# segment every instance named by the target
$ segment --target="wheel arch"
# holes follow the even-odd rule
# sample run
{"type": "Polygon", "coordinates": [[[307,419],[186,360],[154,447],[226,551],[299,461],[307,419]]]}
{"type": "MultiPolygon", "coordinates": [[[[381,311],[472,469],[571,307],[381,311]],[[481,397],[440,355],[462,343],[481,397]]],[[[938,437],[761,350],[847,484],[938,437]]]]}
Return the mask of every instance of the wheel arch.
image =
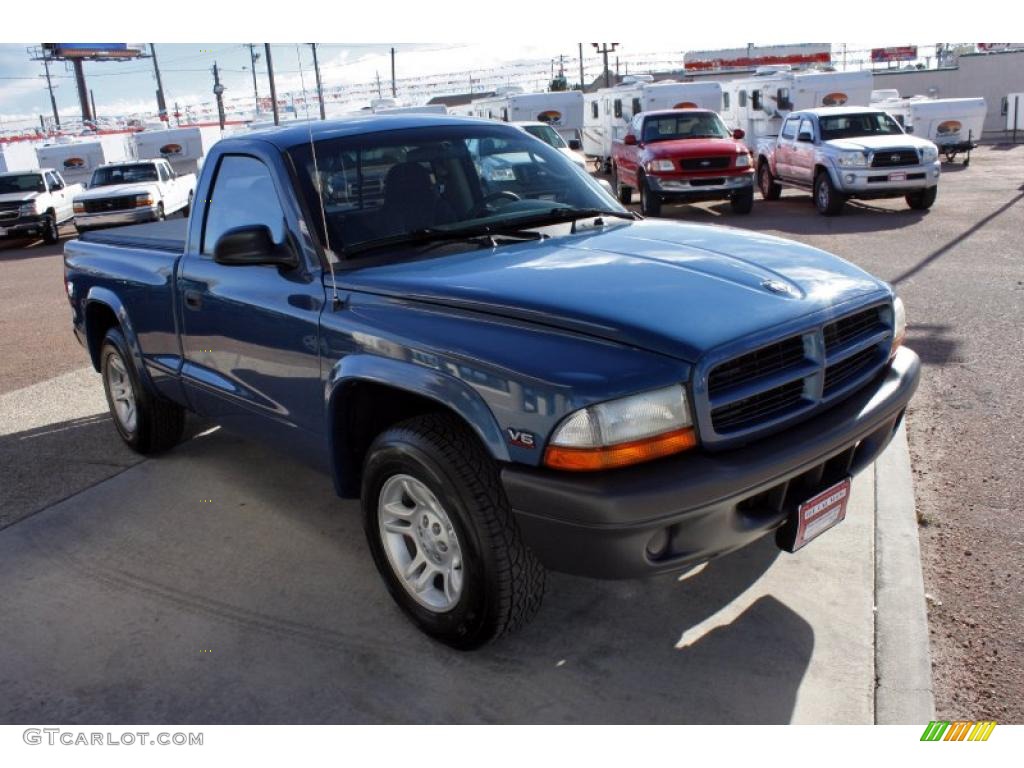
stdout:
{"type": "Polygon", "coordinates": [[[94,369],[98,372],[101,366],[100,354],[106,333],[114,326],[120,329],[127,343],[137,372],[143,385],[151,389],[152,383],[145,365],[138,339],[122,301],[114,292],[102,287],[93,287],[87,295],[84,312],[84,327],[87,347],[94,369]]]}
{"type": "Polygon", "coordinates": [[[367,451],[375,436],[388,427],[402,420],[427,413],[448,413],[456,417],[475,434],[489,455],[500,461],[510,461],[508,449],[501,430],[490,408],[478,392],[463,381],[437,370],[374,355],[355,354],[342,358],[331,372],[326,387],[329,462],[336,491],[341,497],[354,498],[359,495],[363,461],[367,451]]]}

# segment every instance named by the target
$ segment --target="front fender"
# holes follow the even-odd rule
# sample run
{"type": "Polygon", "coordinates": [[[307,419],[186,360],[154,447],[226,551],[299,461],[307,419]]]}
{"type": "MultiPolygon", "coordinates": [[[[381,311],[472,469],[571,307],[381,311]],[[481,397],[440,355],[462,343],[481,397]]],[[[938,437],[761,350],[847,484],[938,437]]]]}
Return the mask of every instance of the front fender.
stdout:
{"type": "MultiPolygon", "coordinates": [[[[344,402],[347,386],[358,381],[384,385],[432,400],[454,412],[475,432],[495,460],[510,462],[509,451],[501,429],[491,410],[479,393],[465,382],[442,371],[404,361],[368,354],[355,353],[344,356],[334,366],[327,377],[325,392],[327,423],[333,426],[344,402]]],[[[345,436],[332,428],[328,430],[329,455],[335,457],[343,454],[345,436]]],[[[345,487],[346,479],[339,474],[344,471],[337,462],[333,462],[336,489],[345,487]]]]}

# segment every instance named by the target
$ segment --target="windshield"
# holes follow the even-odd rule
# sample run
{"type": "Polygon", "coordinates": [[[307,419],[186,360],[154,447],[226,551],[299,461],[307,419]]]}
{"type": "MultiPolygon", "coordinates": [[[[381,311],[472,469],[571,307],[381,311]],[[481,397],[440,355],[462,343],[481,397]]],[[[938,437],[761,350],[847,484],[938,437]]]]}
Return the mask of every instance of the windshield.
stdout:
{"type": "MultiPolygon", "coordinates": [[[[386,131],[316,141],[316,174],[310,145],[302,143],[289,151],[298,172],[299,187],[313,216],[319,218],[322,206],[313,185],[322,190],[330,249],[338,255],[347,250],[364,251],[374,243],[387,244],[408,241],[423,233],[496,232],[523,227],[535,227],[582,210],[624,217],[629,215],[597,182],[562,153],[509,125],[454,125],[386,131]]],[[[323,240],[324,226],[319,220],[314,232],[323,240]]]]}
{"type": "Polygon", "coordinates": [[[102,167],[94,171],[90,183],[90,188],[121,184],[126,184],[144,182],[157,182],[157,172],[155,164],[151,163],[146,164],[124,165],[102,167]]]}
{"type": "Polygon", "coordinates": [[[39,174],[22,174],[18,175],[0,176],[0,194],[5,194],[25,192],[46,192],[42,176],[39,174]]]}
{"type": "Polygon", "coordinates": [[[672,114],[644,118],[642,142],[647,143],[670,140],[705,138],[729,138],[731,135],[717,114],[710,112],[693,112],[695,113],[672,114]]]}
{"type": "Polygon", "coordinates": [[[822,141],[870,136],[893,135],[904,133],[898,123],[886,113],[878,112],[868,112],[830,116],[819,116],[819,123],[822,141]]]}
{"type": "Polygon", "coordinates": [[[560,135],[552,128],[548,125],[527,125],[523,127],[527,132],[551,146],[557,149],[565,148],[567,145],[560,135]]]}

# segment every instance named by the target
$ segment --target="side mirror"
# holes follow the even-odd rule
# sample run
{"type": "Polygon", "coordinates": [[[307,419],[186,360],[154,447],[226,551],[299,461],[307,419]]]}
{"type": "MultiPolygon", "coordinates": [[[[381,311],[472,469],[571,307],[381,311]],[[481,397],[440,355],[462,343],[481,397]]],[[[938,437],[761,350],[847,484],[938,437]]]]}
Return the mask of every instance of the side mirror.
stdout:
{"type": "Polygon", "coordinates": [[[634,146],[638,144],[637,139],[635,135],[631,133],[627,133],[624,137],[623,141],[625,145],[634,146]]]}
{"type": "Polygon", "coordinates": [[[745,131],[741,129],[735,129],[732,133],[733,139],[738,140],[742,140],[745,136],[745,131]]]}
{"type": "Polygon", "coordinates": [[[572,150],[579,151],[582,147],[581,143],[579,139],[568,139],[568,147],[572,150]]]}
{"type": "Polygon", "coordinates": [[[813,143],[814,139],[812,133],[808,131],[801,131],[798,135],[797,139],[799,143],[800,142],[813,143]]]}
{"type": "Polygon", "coordinates": [[[275,265],[292,269],[298,265],[298,258],[294,251],[287,243],[279,244],[274,242],[269,228],[265,225],[249,225],[228,230],[217,241],[214,248],[214,261],[222,265],[235,266],[258,265],[275,265]]]}

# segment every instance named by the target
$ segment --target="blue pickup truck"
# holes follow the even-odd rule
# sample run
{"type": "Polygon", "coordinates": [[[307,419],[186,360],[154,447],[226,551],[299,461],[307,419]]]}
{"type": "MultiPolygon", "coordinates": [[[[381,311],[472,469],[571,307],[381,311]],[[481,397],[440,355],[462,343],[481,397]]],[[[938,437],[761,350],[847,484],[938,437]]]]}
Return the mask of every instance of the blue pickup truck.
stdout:
{"type": "Polygon", "coordinates": [[[842,519],[851,476],[874,461],[895,432],[919,380],[919,358],[902,344],[906,317],[890,286],[824,251],[766,235],[641,218],[621,207],[606,189],[557,151],[512,126],[480,120],[428,115],[376,116],[258,131],[219,141],[204,163],[191,218],[86,234],[65,246],[65,274],[74,330],[103,381],[114,424],[126,444],[145,455],[168,449],[181,439],[186,411],[195,412],[324,469],[341,497],[361,499],[366,537],[377,567],[396,603],[428,634],[458,648],[474,648],[525,623],[540,607],[547,569],[605,578],[628,578],[681,570],[773,534],[781,547],[793,551],[842,519]]]}

